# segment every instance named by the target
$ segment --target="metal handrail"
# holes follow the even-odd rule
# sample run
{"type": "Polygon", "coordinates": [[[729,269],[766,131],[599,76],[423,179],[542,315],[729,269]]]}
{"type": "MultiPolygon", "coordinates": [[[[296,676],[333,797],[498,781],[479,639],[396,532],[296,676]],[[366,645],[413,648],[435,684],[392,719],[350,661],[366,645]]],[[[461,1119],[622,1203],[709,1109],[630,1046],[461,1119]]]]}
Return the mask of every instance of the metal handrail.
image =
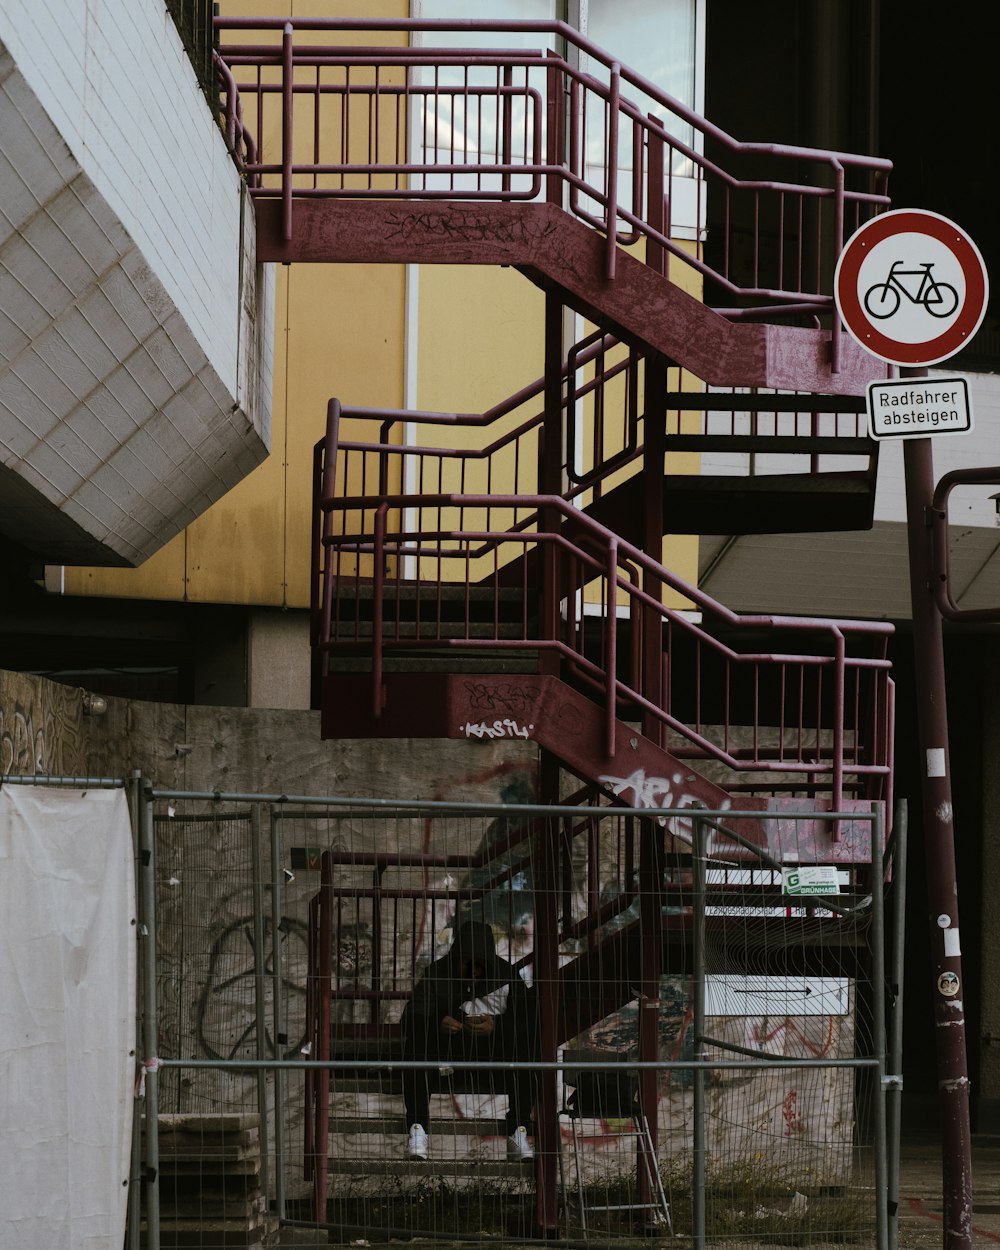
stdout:
{"type": "MultiPolygon", "coordinates": [[[[884,186],[892,163],[876,157],[783,144],[739,141],[613,57],[562,21],[259,18],[219,18],[216,23],[220,36],[236,31],[282,32],[282,44],[220,41],[220,54],[230,67],[256,67],[256,81],[241,81],[240,91],[258,98],[258,133],[263,132],[263,98],[278,91],[283,101],[282,161],[247,163],[253,196],[281,196],[284,234],[288,239],[294,198],[318,197],[424,200],[512,200],[536,198],[543,183],[556,179],[571,190],[566,210],[607,235],[606,275],[614,277],[617,247],[642,237],[732,294],[820,313],[832,307],[832,295],[804,283],[805,250],[821,252],[824,231],[834,256],[847,228],[890,204],[884,186]],[[759,243],[759,196],[774,196],[783,232],[794,214],[785,212],[786,197],[833,202],[831,221],[816,224],[816,238],[799,236],[797,264],[785,265],[783,240],[778,248],[778,282],[762,282],[758,271],[747,285],[732,281],[727,254],[721,271],[678,246],[657,204],[642,208],[644,149],[668,148],[695,171],[698,184],[711,177],[727,198],[734,194],[754,196],[755,256],[759,243]],[[483,94],[497,96],[497,152],[452,145],[452,160],[413,162],[400,147],[408,104],[427,95],[481,100],[483,94]],[[463,48],[342,46],[293,42],[300,31],[314,40],[317,30],[349,37],[364,30],[376,37],[442,32],[469,34],[508,32],[535,35],[583,53],[608,73],[607,84],[555,52],[463,48]],[[816,172],[808,179],[767,180],[738,178],[692,145],[671,136],[664,123],[621,93],[631,88],[730,158],[759,157],[793,165],[808,162],[816,172]],[[342,123],[341,161],[319,161],[320,99],[332,95],[369,98],[369,136],[364,160],[350,160],[348,126],[342,123]],[[554,120],[582,92],[593,97],[608,120],[599,137],[590,132],[586,139],[602,145],[597,179],[589,178],[576,108],[569,109],[573,132],[568,153],[540,149],[540,131],[547,114],[554,120]],[[314,97],[313,158],[292,163],[291,99],[298,95],[314,97]],[[487,68],[496,74],[496,86],[469,84],[457,89],[440,83],[439,69],[487,68]],[[521,96],[531,111],[532,124],[525,123],[523,160],[512,160],[511,99],[521,96]],[[632,205],[619,192],[617,151],[630,128],[633,148],[632,205]],[[379,126],[378,107],[395,99],[394,160],[379,157],[388,126],[379,126]],[[545,67],[546,92],[557,92],[559,109],[528,84],[528,72],[545,67]],[[414,186],[414,175],[447,174],[449,187],[432,189],[414,186]],[[410,82],[410,70],[434,69],[431,86],[410,82]],[[455,174],[476,175],[474,189],[455,187],[455,174]],[[848,170],[871,184],[861,189],[846,187],[848,170]],[[346,77],[344,82],[321,81],[321,71],[335,69],[346,77]],[[279,67],[282,81],[263,81],[263,68],[279,67]],[[341,186],[320,186],[321,176],[339,174],[341,186]],[[499,178],[496,190],[482,187],[484,174],[499,178]],[[352,73],[374,75],[374,81],[351,82],[352,73]],[[512,71],[523,70],[524,87],[513,84],[512,71]],[[267,175],[281,173],[279,185],[265,185],[267,175]],[[581,196],[601,210],[600,217],[583,206],[581,196]],[[309,81],[295,79],[296,66],[309,73],[309,81]],[[512,174],[531,181],[514,188],[512,174]],[[347,186],[349,172],[362,180],[347,186]],[[856,220],[847,222],[848,206],[856,220]]],[[[670,215],[675,171],[668,160],[664,194],[670,215]]],[[[439,145],[435,112],[434,151],[439,145]]],[[[705,207],[698,190],[698,217],[705,207]]]]}
{"type": "MultiPolygon", "coordinates": [[[[872,783],[889,777],[890,763],[885,737],[876,731],[891,709],[891,692],[885,648],[893,627],[886,622],[736,614],[557,496],[515,497],[442,495],[422,498],[422,505],[462,510],[516,504],[554,512],[585,536],[586,544],[562,531],[518,533],[455,528],[440,532],[399,530],[387,536],[387,519],[415,501],[411,495],[384,496],[374,510],[369,500],[325,500],[322,505],[332,511],[374,511],[378,522],[375,534],[361,530],[329,538],[327,552],[370,555],[380,584],[391,562],[459,559],[466,566],[508,544],[522,549],[550,547],[568,557],[576,571],[569,583],[555,587],[555,598],[570,607],[586,582],[599,582],[603,602],[612,603],[623,593],[634,611],[660,624],[653,628],[675,630],[727,666],[757,672],[762,669],[781,674],[790,667],[801,674],[833,670],[833,706],[822,726],[817,719],[815,747],[804,753],[800,748],[759,751],[756,736],[751,757],[719,744],[643,692],[641,681],[618,674],[606,655],[599,664],[583,653],[582,644],[530,631],[525,618],[522,636],[516,638],[456,636],[387,638],[380,622],[368,639],[336,637],[327,613],[320,649],[327,657],[339,651],[371,650],[373,672],[380,672],[385,649],[535,650],[556,653],[607,708],[609,717],[622,699],[654,717],[666,729],[682,737],[703,758],[712,758],[737,771],[780,772],[829,777],[832,799],[838,804],[844,791],[845,770],[872,783]],[[701,611],[738,634],[766,630],[792,636],[826,636],[826,653],[739,651],[638,584],[636,573],[646,572],[658,586],[681,593],[701,611]],[[845,747],[845,702],[848,674],[856,684],[866,672],[872,675],[870,698],[875,702],[870,762],[860,761],[857,744],[848,770],[845,747]],[[847,655],[847,638],[871,639],[875,655],[847,655]],[[820,743],[820,731],[832,735],[827,746],[820,743]],[[614,578],[610,560],[615,552],[614,578]]],[[[332,596],[333,569],[327,563],[325,591],[332,596]]]]}

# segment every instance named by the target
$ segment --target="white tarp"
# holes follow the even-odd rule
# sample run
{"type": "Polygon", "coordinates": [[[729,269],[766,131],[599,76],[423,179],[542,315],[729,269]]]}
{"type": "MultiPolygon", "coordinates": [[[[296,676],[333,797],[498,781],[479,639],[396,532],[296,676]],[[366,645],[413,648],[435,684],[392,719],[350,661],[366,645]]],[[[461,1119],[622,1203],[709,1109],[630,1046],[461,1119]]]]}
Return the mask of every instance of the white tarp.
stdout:
{"type": "Polygon", "coordinates": [[[96,1250],[123,1245],[135,1073],[135,923],[133,851],[125,792],[7,785],[0,787],[0,1249],[5,1250],[96,1250]]]}

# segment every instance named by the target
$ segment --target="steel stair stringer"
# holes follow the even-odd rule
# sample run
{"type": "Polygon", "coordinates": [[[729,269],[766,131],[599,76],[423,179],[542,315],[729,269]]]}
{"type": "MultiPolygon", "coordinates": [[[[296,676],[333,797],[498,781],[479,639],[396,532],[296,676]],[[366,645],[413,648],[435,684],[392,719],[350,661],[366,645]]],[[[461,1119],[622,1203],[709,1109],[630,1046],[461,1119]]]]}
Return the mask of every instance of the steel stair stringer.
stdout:
{"type": "Polygon", "coordinates": [[[848,339],[841,339],[839,368],[832,371],[830,333],[820,329],[730,321],[624,250],[618,249],[615,279],[605,275],[605,238],[556,206],[545,202],[483,203],[316,199],[296,200],[291,239],[282,238],[281,204],[276,200],[256,199],[258,260],[285,264],[292,259],[313,262],[360,263],[364,262],[499,265],[517,267],[538,286],[556,289],[567,305],[626,340],[662,354],[714,386],[749,386],[852,395],[862,394],[867,383],[885,375],[885,367],[848,339]]]}
{"type": "MultiPolygon", "coordinates": [[[[821,821],[795,829],[782,818],[785,810],[827,812],[832,810],[828,797],[734,795],[620,719],[609,720],[595,702],[556,676],[544,674],[383,672],[384,707],[377,717],[372,711],[370,673],[340,673],[328,675],[322,729],[324,737],[435,737],[482,741],[528,739],[553,755],[568,772],[601,790],[610,801],[632,807],[760,811],[762,820],[741,819],[738,832],[781,860],[786,841],[805,862],[870,862],[872,837],[867,822],[842,820],[836,837],[821,821]]],[[[840,811],[871,812],[873,800],[841,798],[840,811]]],[[[668,828],[684,842],[683,821],[671,820],[668,828]]]]}

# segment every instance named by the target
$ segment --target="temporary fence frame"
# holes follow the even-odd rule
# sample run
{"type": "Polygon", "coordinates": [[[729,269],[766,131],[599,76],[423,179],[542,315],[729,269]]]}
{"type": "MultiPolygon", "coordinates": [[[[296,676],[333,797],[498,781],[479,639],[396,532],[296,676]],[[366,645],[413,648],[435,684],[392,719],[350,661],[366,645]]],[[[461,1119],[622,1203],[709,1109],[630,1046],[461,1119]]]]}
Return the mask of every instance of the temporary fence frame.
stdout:
{"type": "MultiPolygon", "coordinates": [[[[273,1037],[282,1037],[285,1005],[282,998],[280,930],[284,878],[282,816],[293,809],[334,812],[351,809],[391,815],[402,810],[429,814],[552,818],[579,816],[580,808],[543,805],[403,801],[238,792],[158,790],[137,773],[128,780],[89,777],[7,776],[2,784],[127,788],[135,835],[140,954],[137,1012],[138,1098],[144,1098],[144,1114],[134,1116],[128,1247],[160,1250],[158,1081],[161,1073],[209,1070],[255,1076],[265,1170],[268,1166],[269,1141],[273,1141],[274,1172],[265,1174],[265,1195],[280,1228],[317,1228],[316,1223],[289,1218],[283,1178],[287,1150],[281,1113],[272,1115],[266,1084],[269,1073],[274,1080],[274,1107],[284,1108],[289,1072],[333,1072],[359,1066],[357,1060],[269,1056],[266,1052],[266,982],[269,974],[273,1037]],[[257,1058],[215,1059],[160,1055],[157,998],[158,966],[154,805],[158,803],[236,804],[251,806],[255,952],[265,951],[265,892],[271,891],[271,974],[257,957],[253,971],[257,1058]],[[270,882],[265,882],[262,839],[264,806],[270,809],[270,882]],[[139,1204],[145,1197],[145,1221],[139,1204]]],[[[901,1089],[902,892],[905,885],[905,809],[900,805],[891,841],[885,846],[883,812],[825,813],[823,820],[868,823],[873,848],[871,913],[871,1053],[850,1057],[799,1059],[776,1055],[764,1058],[707,1036],[705,993],[705,837],[726,822],[760,818],[760,812],[678,809],[600,808],[601,813],[661,823],[683,820],[692,831],[696,905],[693,923],[693,985],[695,1054],[690,1059],[616,1061],[614,1070],[691,1072],[694,1092],[692,1243],[697,1250],[720,1243],[705,1240],[705,1092],[709,1072],[820,1068],[866,1070],[873,1074],[871,1117],[875,1188],[873,1213],[877,1248],[895,1250],[898,1228],[899,1105],[901,1089]],[[883,959],[885,932],[882,888],[892,879],[896,898],[888,975],[883,959]],[[708,1047],[730,1051],[731,1057],[708,1057],[708,1047]],[[879,872],[877,847],[886,847],[879,872]]],[[[539,1071],[611,1067],[607,1064],[564,1059],[512,1065],[539,1071]]],[[[391,1059],[366,1063],[373,1070],[428,1065],[391,1059]]],[[[783,818],[817,820],[816,812],[789,812],[783,818]]],[[[455,1068],[475,1069],[478,1064],[455,1062],[455,1068]]],[[[772,868],[766,853],[751,847],[772,868]]]]}

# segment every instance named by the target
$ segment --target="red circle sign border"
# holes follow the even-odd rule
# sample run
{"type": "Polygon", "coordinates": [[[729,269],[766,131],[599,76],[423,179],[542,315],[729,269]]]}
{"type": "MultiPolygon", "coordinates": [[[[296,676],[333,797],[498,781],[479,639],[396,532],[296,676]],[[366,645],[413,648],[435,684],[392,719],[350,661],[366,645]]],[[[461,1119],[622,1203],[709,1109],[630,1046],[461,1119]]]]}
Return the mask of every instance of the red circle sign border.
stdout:
{"type": "Polygon", "coordinates": [[[898,209],[881,214],[864,225],[849,239],[838,260],[834,278],[835,301],[843,323],[853,338],[871,354],[888,363],[906,366],[932,365],[947,359],[968,343],[985,316],[988,292],[985,263],[978,248],[961,227],[949,219],[926,210],[898,209]],[[928,234],[950,249],[960,264],[966,279],[966,293],[962,311],[954,324],[936,338],[920,343],[903,343],[889,337],[874,326],[862,308],[856,281],[868,248],[895,234],[907,232],[928,234]]]}

